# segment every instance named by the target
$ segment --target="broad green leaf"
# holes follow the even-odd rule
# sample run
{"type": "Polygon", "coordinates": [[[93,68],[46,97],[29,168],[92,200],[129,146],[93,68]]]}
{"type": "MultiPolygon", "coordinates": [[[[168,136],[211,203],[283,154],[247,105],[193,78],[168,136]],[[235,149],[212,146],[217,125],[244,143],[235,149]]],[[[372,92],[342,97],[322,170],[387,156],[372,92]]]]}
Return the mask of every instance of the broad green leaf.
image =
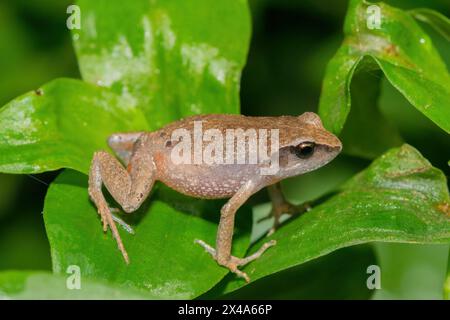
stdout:
{"type": "Polygon", "coordinates": [[[80,1],[82,29],[74,31],[73,36],[82,75],[87,84],[76,80],[61,79],[50,82],[39,89],[17,98],[0,109],[0,172],[15,173],[34,173],[64,168],[70,168],[86,173],[94,151],[106,148],[106,138],[113,132],[148,130],[155,129],[166,123],[194,113],[239,113],[239,87],[241,70],[246,59],[250,34],[250,20],[246,0],[231,1],[223,0],[211,2],[206,0],[186,1],[135,1],[130,5],[103,0],[99,1],[80,1]]]}
{"type": "Polygon", "coordinates": [[[142,291],[112,286],[104,283],[87,279],[81,273],[80,282],[80,289],[72,288],[71,285],[70,273],[65,276],[57,275],[41,271],[2,271],[0,274],[0,300],[5,299],[30,300],[28,299],[46,300],[107,299],[131,299],[135,300],[157,298],[142,291]],[[67,282],[69,279],[69,284],[72,289],[68,289],[67,282]]]}
{"type": "MultiPolygon", "coordinates": [[[[15,173],[33,173],[64,168],[69,168],[87,173],[93,151],[106,148],[105,140],[112,132],[150,130],[186,115],[198,113],[235,113],[239,111],[239,91],[240,74],[246,58],[250,33],[250,20],[246,1],[174,1],[135,1],[129,6],[108,1],[79,1],[82,17],[82,29],[72,32],[84,82],[64,79],[56,80],[11,102],[0,110],[0,171],[15,173]]],[[[214,244],[217,223],[198,216],[201,211],[218,216],[220,201],[207,206],[203,202],[177,196],[167,191],[158,193],[148,207],[141,210],[136,236],[123,234],[125,243],[132,247],[128,249],[133,263],[126,268],[111,236],[103,236],[95,208],[87,199],[86,176],[67,171],[51,186],[45,205],[45,222],[52,249],[54,272],[63,272],[70,263],[79,264],[85,274],[90,277],[141,288],[161,298],[192,298],[209,289],[228,272],[221,268],[199,247],[194,245],[193,240],[198,237],[214,244]]],[[[236,254],[242,254],[248,246],[248,232],[239,231],[235,243],[236,254]]]]}
{"type": "MultiPolygon", "coordinates": [[[[450,77],[446,67],[432,43],[430,37],[421,29],[416,21],[408,13],[380,2],[376,4],[380,11],[380,26],[369,29],[368,24],[374,13],[369,7],[373,4],[360,0],[351,0],[349,6],[344,27],[345,40],[329,63],[323,83],[319,111],[325,126],[338,135],[342,130],[350,113],[351,96],[361,94],[362,88],[357,92],[349,92],[355,72],[361,71],[373,73],[374,65],[383,72],[392,85],[404,95],[409,102],[446,132],[450,133],[450,85],[450,77]]],[[[366,118],[371,120],[370,127],[367,127],[368,120],[362,122],[361,117],[356,117],[354,122],[349,124],[353,131],[344,135],[344,146],[351,152],[360,156],[367,156],[366,151],[379,152],[376,148],[388,144],[394,145],[398,143],[398,134],[385,122],[378,110],[373,117],[366,114],[374,112],[374,97],[366,93],[366,102],[372,99],[372,103],[364,104],[366,118]],[[366,139],[369,132],[374,138],[366,139]],[[386,141],[389,136],[395,137],[386,141]]]]}
{"type": "Polygon", "coordinates": [[[227,0],[193,0],[189,1],[171,0],[159,0],[155,1],[135,0],[131,5],[105,0],[92,1],[88,0],[78,0],[83,19],[80,30],[74,30],[74,42],[82,76],[86,81],[106,87],[131,101],[142,109],[152,129],[187,115],[202,113],[239,113],[239,88],[241,72],[246,59],[250,34],[250,18],[246,0],[231,1],[227,0]]]}
{"type": "Polygon", "coordinates": [[[142,130],[148,127],[142,112],[133,106],[125,99],[113,93],[106,89],[77,80],[67,79],[59,79],[51,82],[36,91],[30,92],[14,100],[0,109],[0,171],[11,173],[35,173],[53,170],[65,167],[75,169],[82,172],[87,172],[94,151],[106,148],[106,139],[111,133],[125,131],[142,130]]]}
{"type": "MultiPolygon", "coordinates": [[[[259,259],[244,268],[253,281],[271,274],[303,263],[343,247],[373,241],[419,243],[448,243],[450,239],[450,216],[449,207],[450,199],[444,174],[435,168],[412,147],[405,145],[400,148],[392,149],[377,159],[366,169],[348,181],[342,188],[339,193],[304,215],[287,223],[270,238],[262,239],[251,248],[250,253],[260,247],[263,242],[273,239],[277,240],[277,245],[269,250],[259,259]]],[[[242,283],[232,280],[225,290],[231,291],[241,287],[242,283]]]]}
{"type": "MultiPolygon", "coordinates": [[[[110,232],[104,234],[96,209],[88,199],[87,184],[87,176],[72,171],[64,171],[50,187],[46,197],[44,209],[44,219],[51,249],[53,272],[63,274],[70,264],[79,266],[83,274],[87,277],[115,284],[139,288],[161,299],[186,299],[193,298],[209,290],[226,274],[227,270],[221,267],[198,245],[194,243],[194,239],[201,239],[214,246],[220,207],[224,201],[198,200],[180,195],[166,188],[161,188],[137,212],[123,218],[133,227],[135,234],[128,233],[119,227],[121,236],[130,256],[130,264],[126,265],[110,232]]],[[[251,213],[244,206],[239,214],[233,247],[237,256],[243,255],[249,243],[251,213]]]]}

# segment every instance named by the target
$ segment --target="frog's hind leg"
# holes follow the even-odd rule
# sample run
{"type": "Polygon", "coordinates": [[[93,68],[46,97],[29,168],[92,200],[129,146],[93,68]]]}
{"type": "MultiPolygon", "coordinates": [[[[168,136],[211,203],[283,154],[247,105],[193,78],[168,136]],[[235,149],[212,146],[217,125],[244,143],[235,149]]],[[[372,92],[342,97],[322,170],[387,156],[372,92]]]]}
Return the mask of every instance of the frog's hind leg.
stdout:
{"type": "Polygon", "coordinates": [[[104,185],[113,197],[127,213],[137,210],[150,192],[155,180],[155,169],[151,154],[146,147],[146,136],[142,135],[136,142],[133,154],[129,161],[127,169],[125,169],[119,161],[107,152],[101,151],[94,154],[89,175],[89,194],[91,199],[95,204],[102,219],[105,232],[109,226],[113,235],[124,258],[127,263],[129,262],[128,255],[124,247],[116,226],[110,209],[102,193],[102,185],[104,185]]]}
{"type": "Polygon", "coordinates": [[[131,132],[129,133],[117,133],[113,134],[109,137],[107,142],[110,147],[115,153],[120,160],[127,166],[133,153],[133,150],[135,143],[144,132],[131,132]]]}
{"type": "Polygon", "coordinates": [[[309,210],[310,208],[310,204],[306,203],[299,205],[294,205],[288,202],[285,198],[282,192],[281,185],[279,182],[272,185],[268,186],[268,191],[272,204],[272,208],[271,212],[267,218],[274,216],[274,223],[272,227],[269,231],[267,235],[270,236],[279,228],[281,215],[284,213],[292,216],[295,215],[299,215],[309,210]]]}
{"type": "Polygon", "coordinates": [[[217,233],[216,246],[216,250],[201,240],[195,240],[196,243],[200,245],[216,260],[218,264],[227,268],[232,272],[249,282],[250,280],[246,273],[238,269],[239,266],[243,266],[254,260],[258,259],[268,248],[276,244],[276,240],[272,240],[266,243],[255,253],[245,258],[239,258],[231,255],[232,240],[234,228],[235,215],[240,206],[254,193],[259,189],[250,182],[243,186],[241,188],[221,209],[221,216],[217,233]]]}

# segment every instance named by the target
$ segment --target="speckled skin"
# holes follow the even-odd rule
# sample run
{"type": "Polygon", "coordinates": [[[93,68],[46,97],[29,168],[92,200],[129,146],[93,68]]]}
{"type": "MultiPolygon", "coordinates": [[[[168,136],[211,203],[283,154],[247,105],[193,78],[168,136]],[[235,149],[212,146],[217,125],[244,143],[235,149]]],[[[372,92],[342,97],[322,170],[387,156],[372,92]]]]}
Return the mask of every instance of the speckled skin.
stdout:
{"type": "MultiPolygon", "coordinates": [[[[264,117],[248,117],[240,115],[206,115],[194,116],[172,123],[157,131],[115,134],[109,138],[108,143],[127,167],[126,171],[119,161],[106,152],[100,151],[95,154],[92,163],[89,180],[89,195],[96,205],[103,221],[104,231],[109,225],[127,263],[128,257],[114,223],[110,211],[101,191],[103,184],[127,213],[137,210],[150,192],[155,181],[159,180],[177,191],[195,197],[212,199],[217,198],[231,198],[222,209],[216,244],[217,251],[202,241],[197,240],[213,257],[219,264],[228,268],[248,281],[248,276],[237,268],[257,258],[269,247],[275,244],[273,241],[266,244],[256,253],[249,257],[242,259],[231,256],[231,247],[235,214],[238,209],[250,196],[264,187],[272,185],[285,178],[298,175],[319,168],[333,159],[340,151],[342,147],[340,141],[323,127],[319,117],[315,114],[308,112],[300,116],[264,117]],[[260,169],[270,163],[246,164],[175,164],[171,159],[172,149],[180,142],[172,140],[172,131],[182,128],[189,130],[193,141],[193,121],[202,121],[203,132],[209,129],[217,129],[225,135],[226,129],[279,129],[279,143],[278,156],[280,169],[272,175],[260,175],[260,169]],[[311,142],[315,144],[314,152],[306,158],[300,158],[291,150],[305,142],[311,142]]],[[[273,202],[283,207],[284,197],[275,195],[278,201],[273,202]]]]}

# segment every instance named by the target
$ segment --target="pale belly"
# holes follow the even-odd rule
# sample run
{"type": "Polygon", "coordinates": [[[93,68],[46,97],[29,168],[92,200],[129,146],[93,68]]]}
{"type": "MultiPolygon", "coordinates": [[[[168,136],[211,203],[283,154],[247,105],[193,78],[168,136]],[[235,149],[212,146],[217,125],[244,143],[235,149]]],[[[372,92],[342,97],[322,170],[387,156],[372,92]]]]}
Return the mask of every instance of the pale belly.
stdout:
{"type": "Polygon", "coordinates": [[[258,165],[239,165],[235,164],[229,165],[206,165],[180,164],[178,165],[165,166],[162,171],[159,180],[170,187],[179,192],[190,196],[209,199],[224,198],[228,198],[234,195],[244,184],[253,179],[258,179],[258,175],[260,174],[258,165]]]}

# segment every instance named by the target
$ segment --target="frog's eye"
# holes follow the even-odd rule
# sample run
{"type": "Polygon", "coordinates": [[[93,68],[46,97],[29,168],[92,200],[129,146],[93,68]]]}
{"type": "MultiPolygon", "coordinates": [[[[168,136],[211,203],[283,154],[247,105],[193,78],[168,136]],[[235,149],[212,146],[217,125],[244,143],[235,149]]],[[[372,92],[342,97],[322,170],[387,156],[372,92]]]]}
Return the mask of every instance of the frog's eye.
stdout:
{"type": "Polygon", "coordinates": [[[299,145],[291,147],[291,152],[296,154],[295,155],[299,158],[304,159],[308,158],[314,153],[315,147],[315,143],[313,142],[303,142],[299,144],[299,145]]]}

